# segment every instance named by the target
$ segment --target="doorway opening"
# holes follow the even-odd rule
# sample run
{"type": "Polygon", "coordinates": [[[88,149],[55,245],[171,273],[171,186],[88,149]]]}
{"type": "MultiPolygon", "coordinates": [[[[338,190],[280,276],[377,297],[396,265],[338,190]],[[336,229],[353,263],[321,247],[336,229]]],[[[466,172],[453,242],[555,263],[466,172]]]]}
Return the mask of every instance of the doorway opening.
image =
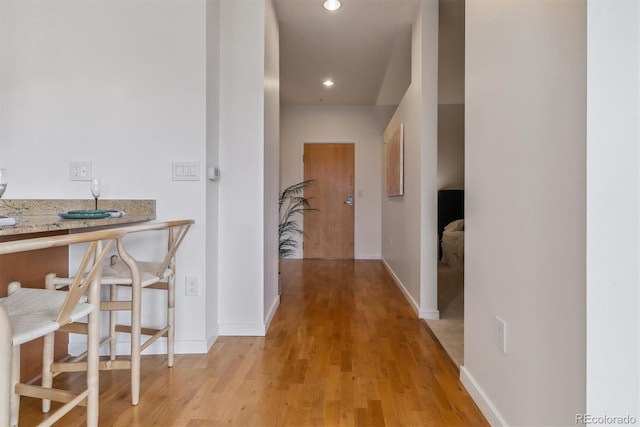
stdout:
{"type": "Polygon", "coordinates": [[[427,320],[427,323],[450,357],[457,366],[463,365],[464,347],[464,240],[465,228],[464,224],[465,212],[464,206],[465,192],[465,92],[464,87],[465,65],[465,0],[440,0],[439,5],[438,109],[438,218],[439,250],[437,284],[437,297],[440,320],[427,320]]]}
{"type": "Polygon", "coordinates": [[[463,346],[464,336],[464,189],[443,189],[438,192],[438,221],[439,249],[437,273],[438,309],[440,316],[440,320],[426,320],[429,327],[456,366],[460,367],[463,363],[464,350],[463,346]]]}

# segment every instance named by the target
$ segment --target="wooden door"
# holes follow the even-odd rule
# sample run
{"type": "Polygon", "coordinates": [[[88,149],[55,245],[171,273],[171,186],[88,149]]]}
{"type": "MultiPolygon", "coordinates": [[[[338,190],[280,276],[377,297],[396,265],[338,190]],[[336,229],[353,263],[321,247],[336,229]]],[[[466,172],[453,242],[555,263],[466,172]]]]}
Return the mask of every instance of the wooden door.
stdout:
{"type": "Polygon", "coordinates": [[[309,143],[304,145],[304,179],[315,179],[315,184],[305,189],[305,197],[313,197],[312,206],[319,210],[305,213],[304,220],[303,257],[308,258],[337,259],[354,259],[354,145],[344,143],[309,143]]]}

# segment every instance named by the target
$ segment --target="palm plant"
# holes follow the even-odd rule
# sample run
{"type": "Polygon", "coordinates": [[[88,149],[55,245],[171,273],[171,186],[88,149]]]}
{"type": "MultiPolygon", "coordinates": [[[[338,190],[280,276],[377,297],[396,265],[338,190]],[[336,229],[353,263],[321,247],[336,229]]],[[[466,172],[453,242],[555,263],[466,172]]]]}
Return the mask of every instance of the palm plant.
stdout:
{"type": "Polygon", "coordinates": [[[315,179],[309,179],[287,187],[280,193],[279,202],[279,211],[280,215],[279,230],[279,259],[288,257],[294,254],[298,244],[296,237],[304,235],[304,231],[301,229],[296,216],[305,212],[319,210],[310,206],[310,202],[311,198],[306,198],[301,194],[305,188],[314,183],[315,179]]]}

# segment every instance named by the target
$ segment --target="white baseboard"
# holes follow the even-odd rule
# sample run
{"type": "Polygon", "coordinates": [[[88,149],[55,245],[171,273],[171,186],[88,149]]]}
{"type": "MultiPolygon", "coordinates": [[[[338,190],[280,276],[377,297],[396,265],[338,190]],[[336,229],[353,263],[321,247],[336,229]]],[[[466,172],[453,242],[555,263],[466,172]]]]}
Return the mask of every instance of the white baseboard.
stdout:
{"type": "Polygon", "coordinates": [[[175,354],[206,354],[209,348],[207,340],[181,340],[175,342],[175,354]]]}
{"type": "Polygon", "coordinates": [[[440,319],[439,314],[439,310],[421,310],[419,314],[420,319],[433,320],[438,320],[440,319]]]}
{"type": "Polygon", "coordinates": [[[384,265],[396,284],[402,292],[407,300],[415,311],[416,315],[420,316],[420,311],[419,306],[413,298],[406,289],[404,285],[392,269],[384,258],[381,259],[384,265]]]}
{"type": "Polygon", "coordinates": [[[483,390],[464,366],[460,366],[460,380],[491,426],[496,427],[508,426],[504,419],[483,390]]]}
{"type": "Polygon", "coordinates": [[[220,324],[219,326],[220,336],[266,336],[266,328],[265,324],[256,324],[234,323],[229,323],[225,324],[220,324]]]}
{"type": "Polygon", "coordinates": [[[219,336],[219,330],[217,327],[216,330],[214,334],[207,339],[207,353],[215,343],[217,340],[219,336]]]}
{"type": "Polygon", "coordinates": [[[353,258],[356,260],[380,260],[382,256],[378,255],[357,255],[353,258]]]}
{"type": "Polygon", "coordinates": [[[265,320],[265,330],[269,330],[268,329],[279,306],[280,302],[280,295],[277,295],[269,311],[265,320]]]}

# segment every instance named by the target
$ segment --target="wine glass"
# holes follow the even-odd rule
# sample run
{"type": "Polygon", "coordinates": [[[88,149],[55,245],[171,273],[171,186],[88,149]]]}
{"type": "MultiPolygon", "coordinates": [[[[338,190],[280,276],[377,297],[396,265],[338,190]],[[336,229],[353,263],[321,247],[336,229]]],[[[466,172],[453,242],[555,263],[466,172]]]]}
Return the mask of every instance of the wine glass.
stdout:
{"type": "Polygon", "coordinates": [[[101,179],[97,178],[93,178],[91,182],[91,192],[95,200],[95,210],[97,210],[97,205],[99,196],[100,196],[102,188],[102,183],[101,179]]]}
{"type": "Polygon", "coordinates": [[[1,198],[5,191],[8,184],[8,170],[1,167],[0,172],[0,198],[1,198]]]}

